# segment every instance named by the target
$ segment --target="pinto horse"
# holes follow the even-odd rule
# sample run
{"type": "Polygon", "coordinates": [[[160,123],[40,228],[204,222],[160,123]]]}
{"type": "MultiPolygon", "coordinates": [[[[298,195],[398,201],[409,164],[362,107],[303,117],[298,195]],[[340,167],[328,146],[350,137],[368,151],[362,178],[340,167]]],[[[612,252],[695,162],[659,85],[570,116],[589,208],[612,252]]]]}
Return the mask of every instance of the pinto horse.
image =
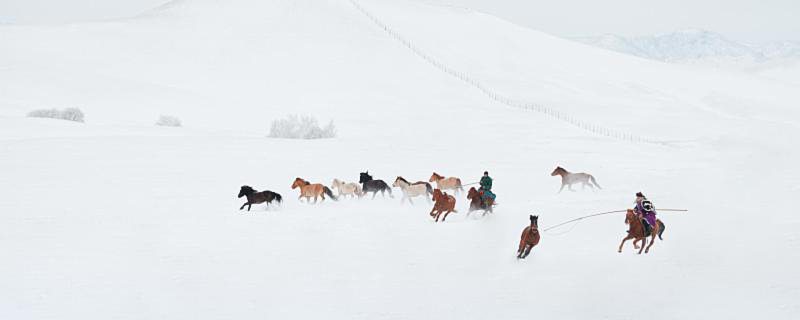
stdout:
{"type": "Polygon", "coordinates": [[[530,225],[525,228],[521,234],[521,238],[518,249],[517,259],[525,259],[530,253],[531,249],[539,243],[540,239],[540,234],[538,230],[538,216],[530,215],[530,225]]]}
{"type": "Polygon", "coordinates": [[[440,175],[435,172],[433,172],[428,182],[436,182],[437,186],[437,189],[446,190],[453,190],[457,195],[459,191],[463,191],[462,183],[460,179],[455,177],[448,177],[446,178],[440,175]]]}
{"type": "Polygon", "coordinates": [[[651,230],[650,234],[645,234],[645,222],[631,209],[627,209],[625,223],[629,225],[628,235],[624,238],[623,238],[618,250],[621,254],[624,243],[630,239],[634,239],[634,247],[639,250],[638,254],[641,254],[643,249],[645,253],[649,252],[650,247],[654,244],[656,235],[662,240],[662,235],[665,229],[665,226],[661,220],[657,219],[656,224],[651,230]],[[645,248],[647,242],[646,237],[651,235],[651,243],[645,248]],[[642,246],[638,247],[636,243],[642,240],[642,246]]]}
{"type": "Polygon", "coordinates": [[[247,205],[247,211],[250,211],[252,204],[258,204],[266,202],[268,206],[272,201],[276,201],[278,203],[282,203],[282,197],[280,194],[270,191],[263,191],[259,192],[249,186],[245,185],[241,186],[238,198],[246,197],[247,202],[243,204],[240,208],[241,211],[247,205]]]}
{"type": "Polygon", "coordinates": [[[300,195],[298,199],[306,198],[308,203],[313,196],[314,199],[314,203],[317,203],[319,197],[321,197],[324,202],[326,193],[332,200],[336,201],[337,199],[329,188],[321,184],[312,184],[303,179],[298,177],[294,181],[291,187],[292,189],[299,188],[300,190],[300,195]]]}
{"type": "Polygon", "coordinates": [[[338,189],[338,197],[345,195],[349,195],[354,198],[357,196],[360,198],[363,194],[362,189],[360,185],[355,183],[346,183],[342,181],[337,179],[333,179],[332,184],[332,189],[338,189]]]}
{"type": "Polygon", "coordinates": [[[417,182],[413,184],[409,183],[407,180],[400,176],[398,176],[394,182],[392,186],[395,187],[399,187],[403,193],[403,196],[401,200],[401,204],[406,198],[410,204],[414,204],[413,203],[411,198],[419,196],[423,196],[430,203],[431,199],[427,196],[433,194],[432,187],[429,183],[423,182],[417,182]]]}
{"type": "Polygon", "coordinates": [[[450,212],[457,213],[455,207],[456,201],[455,197],[451,196],[444,192],[439,189],[433,189],[433,197],[434,205],[430,213],[431,217],[435,218],[435,222],[438,222],[440,216],[443,212],[445,216],[441,219],[443,223],[450,212]]]}
{"type": "Polygon", "coordinates": [[[563,190],[565,186],[568,186],[568,190],[573,191],[572,184],[578,183],[582,183],[583,190],[587,185],[592,188],[597,187],[598,189],[602,189],[591,174],[585,173],[572,173],[563,168],[559,166],[550,174],[553,176],[560,175],[562,179],[561,186],[559,193],[563,190]]]}
{"type": "Polygon", "coordinates": [[[467,213],[467,217],[473,211],[484,210],[483,217],[488,213],[493,213],[494,200],[488,197],[487,197],[486,201],[483,200],[480,192],[476,190],[476,188],[472,187],[468,190],[467,199],[471,200],[469,211],[467,213]]]}
{"type": "Polygon", "coordinates": [[[363,184],[362,187],[364,193],[370,192],[374,193],[372,199],[374,199],[379,190],[385,198],[385,192],[388,191],[390,197],[393,198],[392,191],[391,187],[382,180],[374,180],[372,176],[367,172],[360,172],[359,183],[363,184]]]}

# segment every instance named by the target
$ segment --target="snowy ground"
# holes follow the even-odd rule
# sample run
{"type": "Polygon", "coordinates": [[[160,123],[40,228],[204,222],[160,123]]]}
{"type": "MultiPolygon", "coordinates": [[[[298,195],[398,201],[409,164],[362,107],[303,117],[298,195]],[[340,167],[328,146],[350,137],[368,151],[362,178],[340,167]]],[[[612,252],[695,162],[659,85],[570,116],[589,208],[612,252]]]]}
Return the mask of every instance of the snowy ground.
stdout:
{"type": "Polygon", "coordinates": [[[790,146],[799,135],[798,87],[656,63],[598,50],[517,27],[487,15],[455,9],[384,1],[357,2],[415,46],[417,54],[380,28],[348,1],[194,1],[178,1],[142,17],[114,22],[50,26],[2,26],[0,58],[0,244],[0,319],[242,319],[285,318],[382,319],[485,318],[622,319],[750,318],[791,319],[800,311],[798,220],[791,201],[798,190],[800,153],[790,146]],[[429,220],[427,202],[399,205],[399,189],[394,199],[328,201],[318,205],[301,204],[289,187],[296,176],[327,184],[334,178],[354,181],[363,169],[382,179],[426,180],[434,170],[472,183],[484,169],[492,172],[500,205],[493,216],[465,218],[466,200],[459,197],[459,212],[438,225],[429,220]],[[626,228],[622,216],[604,216],[548,232],[526,262],[513,258],[529,213],[539,213],[542,228],[585,214],[629,207],[637,190],[647,193],[659,207],[689,208],[690,213],[661,213],[668,230],[647,256],[615,252],[626,228]],[[335,120],[341,134],[334,140],[302,141],[265,138],[270,120],[299,112],[335,120]],[[436,66],[443,63],[505,97],[547,105],[592,126],[587,130],[546,114],[506,106],[436,66]],[[548,175],[556,165],[593,173],[604,190],[556,194],[560,180],[548,175]],[[280,192],[286,200],[281,209],[256,206],[248,213],[237,210],[243,201],[235,197],[241,184],[280,192]],[[80,106],[87,114],[86,124],[23,117],[31,108],[80,106]],[[662,142],[633,143],[600,135],[593,128],[608,128],[662,142]],[[186,127],[167,128],[151,126],[160,113],[178,115],[186,127]],[[426,62],[418,52],[436,58],[426,62]]]}

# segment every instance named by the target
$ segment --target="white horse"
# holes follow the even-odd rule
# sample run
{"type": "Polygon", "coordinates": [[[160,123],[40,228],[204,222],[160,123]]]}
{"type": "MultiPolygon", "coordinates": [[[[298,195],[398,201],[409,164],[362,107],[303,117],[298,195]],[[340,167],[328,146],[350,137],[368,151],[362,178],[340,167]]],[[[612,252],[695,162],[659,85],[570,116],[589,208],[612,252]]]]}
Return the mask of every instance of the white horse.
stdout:
{"type": "Polygon", "coordinates": [[[402,177],[398,176],[394,182],[392,186],[394,187],[398,187],[402,190],[403,194],[401,201],[401,204],[406,198],[412,205],[413,203],[411,198],[415,197],[422,196],[430,203],[433,192],[432,187],[429,183],[423,182],[419,182],[412,184],[402,177]]]}
{"type": "Polygon", "coordinates": [[[340,197],[344,195],[349,195],[354,198],[355,196],[362,197],[364,194],[360,185],[355,183],[346,183],[335,178],[332,183],[332,189],[338,189],[338,196],[340,197]]]}
{"type": "Polygon", "coordinates": [[[602,189],[591,174],[585,173],[572,173],[563,168],[559,166],[551,173],[551,176],[561,175],[562,181],[561,188],[559,189],[559,193],[567,186],[570,191],[574,191],[572,188],[572,184],[578,183],[582,183],[583,190],[587,185],[592,188],[597,187],[598,189],[602,189]]]}

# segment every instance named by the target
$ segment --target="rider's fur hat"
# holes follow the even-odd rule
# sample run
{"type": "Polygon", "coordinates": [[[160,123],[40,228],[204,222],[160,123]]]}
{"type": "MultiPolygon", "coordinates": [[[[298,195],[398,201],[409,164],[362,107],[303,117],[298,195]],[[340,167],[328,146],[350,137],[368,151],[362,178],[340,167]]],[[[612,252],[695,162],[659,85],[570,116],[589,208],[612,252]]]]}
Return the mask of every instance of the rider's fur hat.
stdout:
{"type": "Polygon", "coordinates": [[[636,195],[636,197],[646,198],[643,194],[642,192],[637,192],[636,195]]]}
{"type": "Polygon", "coordinates": [[[488,171],[484,171],[484,175],[488,175],[488,171]]]}

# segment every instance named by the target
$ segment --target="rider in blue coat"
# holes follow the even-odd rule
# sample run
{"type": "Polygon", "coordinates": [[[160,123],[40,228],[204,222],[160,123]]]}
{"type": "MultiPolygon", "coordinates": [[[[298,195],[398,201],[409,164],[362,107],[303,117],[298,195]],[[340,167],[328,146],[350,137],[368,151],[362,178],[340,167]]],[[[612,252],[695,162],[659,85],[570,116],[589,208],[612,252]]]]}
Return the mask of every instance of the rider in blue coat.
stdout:
{"type": "Polygon", "coordinates": [[[485,202],[488,198],[495,200],[496,196],[491,190],[493,182],[492,178],[488,175],[488,171],[485,171],[479,183],[481,188],[478,190],[481,194],[481,195],[485,202]]]}

